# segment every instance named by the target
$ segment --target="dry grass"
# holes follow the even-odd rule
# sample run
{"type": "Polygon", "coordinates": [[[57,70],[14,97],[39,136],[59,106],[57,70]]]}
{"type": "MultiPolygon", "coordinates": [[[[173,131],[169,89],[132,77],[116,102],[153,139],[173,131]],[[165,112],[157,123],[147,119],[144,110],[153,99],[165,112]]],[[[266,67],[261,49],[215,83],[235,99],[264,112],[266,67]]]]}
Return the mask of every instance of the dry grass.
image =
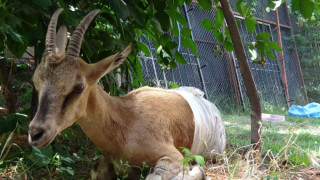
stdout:
{"type": "MultiPolygon", "coordinates": [[[[228,148],[227,146],[226,154],[221,156],[218,163],[208,163],[206,170],[208,176],[207,179],[266,179],[320,179],[320,149],[319,145],[320,141],[320,120],[315,119],[299,118],[286,116],[286,122],[263,122],[263,151],[261,156],[255,157],[255,153],[251,146],[243,144],[249,144],[250,136],[250,120],[249,115],[238,114],[240,115],[225,115],[224,118],[227,134],[228,148]]],[[[285,115],[281,112],[276,114],[285,115]]]]}

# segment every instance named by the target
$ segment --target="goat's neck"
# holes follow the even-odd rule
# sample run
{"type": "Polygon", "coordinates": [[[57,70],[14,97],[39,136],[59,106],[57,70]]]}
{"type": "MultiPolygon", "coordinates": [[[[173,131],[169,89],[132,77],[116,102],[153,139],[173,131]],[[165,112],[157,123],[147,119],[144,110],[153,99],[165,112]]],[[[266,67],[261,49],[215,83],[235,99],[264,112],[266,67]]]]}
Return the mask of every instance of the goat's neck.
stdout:
{"type": "Polygon", "coordinates": [[[104,91],[97,84],[89,91],[88,99],[86,105],[86,112],[84,116],[77,121],[83,130],[93,143],[97,145],[100,150],[105,151],[109,153],[119,150],[118,145],[122,143],[124,137],[122,137],[123,126],[125,123],[123,117],[123,107],[125,103],[122,102],[121,98],[111,96],[104,91]]]}

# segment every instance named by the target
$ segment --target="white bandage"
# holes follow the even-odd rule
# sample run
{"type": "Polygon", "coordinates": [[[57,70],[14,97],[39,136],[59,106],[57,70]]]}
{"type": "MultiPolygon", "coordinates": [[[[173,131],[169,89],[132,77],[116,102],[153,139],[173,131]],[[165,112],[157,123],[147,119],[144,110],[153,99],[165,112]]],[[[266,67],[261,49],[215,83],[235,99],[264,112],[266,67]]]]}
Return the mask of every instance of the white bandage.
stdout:
{"type": "Polygon", "coordinates": [[[215,105],[207,100],[203,98],[204,93],[200,90],[196,88],[192,87],[182,87],[175,89],[170,89],[176,92],[186,99],[193,113],[194,117],[195,129],[193,143],[191,149],[191,153],[194,155],[201,155],[207,158],[221,154],[224,150],[226,145],[226,137],[224,125],[219,111],[215,105]]]}

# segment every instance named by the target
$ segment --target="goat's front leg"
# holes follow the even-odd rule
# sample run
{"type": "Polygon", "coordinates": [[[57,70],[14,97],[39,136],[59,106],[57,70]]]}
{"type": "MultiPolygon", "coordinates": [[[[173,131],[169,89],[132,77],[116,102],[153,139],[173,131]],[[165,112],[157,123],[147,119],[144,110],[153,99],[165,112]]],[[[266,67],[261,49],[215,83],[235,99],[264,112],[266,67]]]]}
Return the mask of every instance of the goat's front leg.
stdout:
{"type": "Polygon", "coordinates": [[[159,159],[156,165],[153,170],[153,173],[149,174],[146,179],[149,180],[203,180],[205,179],[205,175],[203,170],[199,165],[192,167],[193,168],[183,166],[182,162],[179,162],[179,160],[184,159],[182,155],[179,151],[175,149],[175,152],[169,154],[159,159]]]}
{"type": "Polygon", "coordinates": [[[107,155],[103,155],[100,159],[98,165],[92,169],[90,175],[91,173],[91,180],[112,180],[116,178],[116,176],[115,172],[114,167],[109,156],[107,155]]]}

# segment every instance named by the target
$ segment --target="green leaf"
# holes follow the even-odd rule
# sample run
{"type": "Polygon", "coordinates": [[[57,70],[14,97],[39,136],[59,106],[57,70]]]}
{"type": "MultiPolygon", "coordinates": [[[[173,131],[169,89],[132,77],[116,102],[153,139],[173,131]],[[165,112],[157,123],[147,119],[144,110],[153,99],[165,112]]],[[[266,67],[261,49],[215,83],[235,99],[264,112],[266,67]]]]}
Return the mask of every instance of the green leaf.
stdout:
{"type": "Polygon", "coordinates": [[[311,0],[304,0],[300,1],[299,5],[299,9],[303,17],[307,19],[310,18],[314,10],[314,6],[315,6],[314,2],[311,0]]]}
{"type": "Polygon", "coordinates": [[[229,29],[228,27],[225,27],[225,33],[227,40],[231,42],[232,40],[229,29]]]}
{"type": "Polygon", "coordinates": [[[179,31],[178,22],[174,22],[173,27],[173,34],[175,37],[179,37],[179,31]]]}
{"type": "Polygon", "coordinates": [[[256,47],[261,58],[261,60],[264,56],[265,52],[265,43],[261,41],[257,41],[256,46],[256,47]]]}
{"type": "Polygon", "coordinates": [[[198,0],[199,6],[201,8],[205,10],[211,10],[212,9],[212,5],[211,0],[198,0]]]}
{"type": "Polygon", "coordinates": [[[164,34],[160,37],[160,41],[162,45],[166,45],[167,42],[171,41],[171,38],[168,34],[164,34]]]}
{"type": "Polygon", "coordinates": [[[178,12],[176,12],[176,19],[180,24],[184,25],[188,25],[188,24],[187,20],[182,16],[184,15],[182,15],[178,12]]]}
{"type": "Polygon", "coordinates": [[[161,0],[152,0],[152,1],[154,4],[154,8],[158,11],[163,11],[166,7],[167,3],[165,3],[161,0]]]}
{"type": "Polygon", "coordinates": [[[173,19],[175,19],[177,14],[177,5],[179,5],[175,3],[179,3],[177,1],[173,0],[168,0],[167,3],[167,5],[168,9],[166,11],[169,16],[173,19]]]}
{"type": "Polygon", "coordinates": [[[262,32],[258,33],[256,37],[256,41],[260,41],[261,40],[265,43],[269,43],[269,40],[271,36],[271,34],[267,32],[262,32]]]}
{"type": "Polygon", "coordinates": [[[74,170],[70,167],[64,168],[66,167],[60,167],[58,168],[59,172],[63,172],[61,173],[66,172],[71,175],[74,176],[74,170]]]}
{"type": "Polygon", "coordinates": [[[168,47],[163,47],[162,51],[160,52],[160,56],[163,58],[169,58],[170,59],[172,55],[170,49],[166,48],[168,47]]]}
{"type": "MultiPolygon", "coordinates": [[[[274,9],[276,5],[277,4],[273,1],[275,0],[268,0],[267,7],[268,8],[266,8],[269,13],[270,9],[274,9]]],[[[280,0],[280,1],[281,1],[282,0],[280,0]]]]}
{"type": "Polygon", "coordinates": [[[281,5],[283,1],[284,0],[268,0],[268,3],[266,9],[267,12],[271,12],[269,11],[271,10],[275,11],[280,5],[281,7],[281,5]]]}
{"type": "Polygon", "coordinates": [[[177,62],[181,64],[187,64],[187,62],[181,54],[177,51],[175,51],[174,56],[177,62]]]}
{"type": "Polygon", "coordinates": [[[221,7],[219,5],[218,7],[217,5],[216,10],[215,22],[218,27],[221,27],[223,25],[224,15],[221,7]]]}
{"type": "Polygon", "coordinates": [[[52,4],[51,0],[32,0],[33,4],[37,5],[38,6],[45,7],[52,6],[52,4]]]}
{"type": "Polygon", "coordinates": [[[191,153],[189,149],[183,147],[179,147],[181,148],[183,153],[185,154],[185,158],[192,156],[191,155],[191,153]]]}
{"type": "Polygon", "coordinates": [[[139,48],[144,54],[148,56],[150,53],[148,46],[142,42],[137,42],[137,44],[139,48]]]}
{"type": "Polygon", "coordinates": [[[138,11],[136,7],[132,5],[128,5],[129,10],[130,12],[130,16],[132,16],[139,25],[143,27],[145,24],[145,18],[143,18],[147,15],[145,13],[138,11]]]}
{"type": "MultiPolygon", "coordinates": [[[[0,33],[0,42],[4,42],[5,37],[3,33],[0,33]]],[[[5,47],[4,43],[0,43],[0,52],[4,50],[5,48],[5,47]]],[[[0,24],[0,26],[1,26],[1,25],[0,24]]]]}
{"type": "Polygon", "coordinates": [[[188,49],[190,47],[189,40],[191,38],[187,37],[181,37],[181,42],[185,49],[188,49]]]}
{"type": "Polygon", "coordinates": [[[171,21],[169,16],[168,15],[165,11],[158,11],[155,15],[155,16],[161,25],[162,30],[164,31],[168,31],[170,29],[171,25],[170,21],[171,21]]]}
{"type": "Polygon", "coordinates": [[[175,83],[171,81],[170,80],[169,85],[170,85],[172,89],[179,88],[179,87],[180,86],[175,83]]]}
{"type": "Polygon", "coordinates": [[[197,57],[198,57],[196,44],[195,43],[192,39],[189,39],[190,49],[193,54],[197,57]]]}
{"type": "Polygon", "coordinates": [[[315,5],[316,12],[320,15],[320,9],[319,5],[315,5]]]}
{"type": "Polygon", "coordinates": [[[186,4],[189,5],[192,1],[193,0],[185,0],[186,4]]]}
{"type": "Polygon", "coordinates": [[[69,174],[73,176],[74,176],[74,171],[71,167],[67,167],[67,169],[66,169],[69,174]]]}
{"type": "Polygon", "coordinates": [[[137,18],[138,20],[140,15],[136,14],[137,13],[139,13],[134,6],[130,3],[125,3],[124,1],[114,0],[108,0],[108,1],[110,4],[112,9],[115,13],[118,18],[126,19],[127,18],[131,16],[137,18]]]}
{"type": "Polygon", "coordinates": [[[23,40],[21,35],[12,30],[12,28],[8,28],[8,33],[12,40],[18,43],[23,44],[24,44],[23,40]]]}
{"type": "Polygon", "coordinates": [[[28,118],[27,115],[18,113],[14,113],[7,116],[6,118],[0,117],[0,125],[1,123],[0,130],[0,135],[7,132],[12,131],[15,129],[17,123],[18,123],[22,124],[27,122],[28,118]]]}
{"type": "Polygon", "coordinates": [[[199,165],[204,166],[205,166],[205,161],[203,157],[204,156],[194,155],[192,156],[199,165]]]}
{"type": "Polygon", "coordinates": [[[173,49],[179,46],[178,45],[176,42],[170,41],[166,43],[166,47],[170,49],[173,49]]]}
{"type": "Polygon", "coordinates": [[[292,11],[295,12],[293,11],[298,11],[299,9],[300,0],[292,0],[291,3],[292,11]]]}
{"type": "Polygon", "coordinates": [[[52,147],[50,144],[49,146],[42,148],[38,148],[33,146],[32,149],[32,154],[34,158],[33,159],[34,163],[39,167],[42,167],[48,165],[50,163],[53,156],[53,152],[52,147]]]}
{"type": "MultiPolygon", "coordinates": [[[[18,43],[9,36],[6,42],[6,44],[10,51],[11,52],[18,58],[20,58],[26,50],[28,46],[27,39],[24,39],[24,43],[18,43]]],[[[24,38],[28,38],[26,37],[24,36],[24,38]]]]}
{"type": "Polygon", "coordinates": [[[168,70],[169,69],[173,69],[177,67],[177,65],[175,61],[170,61],[169,66],[168,70]]]}
{"type": "MultiPolygon", "coordinates": [[[[145,82],[143,78],[143,73],[142,66],[140,58],[136,57],[138,56],[132,56],[130,55],[128,56],[131,62],[133,61],[134,65],[134,69],[136,73],[136,75],[138,79],[142,86],[146,85],[145,84],[145,82]]],[[[139,83],[138,88],[140,85],[139,83]]]]}
{"type": "Polygon", "coordinates": [[[63,161],[69,163],[74,163],[74,160],[69,157],[65,157],[61,155],[58,157],[63,161]]]}
{"type": "Polygon", "coordinates": [[[241,21],[239,20],[236,21],[238,29],[241,27],[241,21]]]}
{"type": "Polygon", "coordinates": [[[214,27],[213,30],[214,37],[221,43],[223,42],[223,37],[224,39],[223,34],[223,33],[219,31],[220,30],[216,27],[214,27]]]}
{"type": "Polygon", "coordinates": [[[245,18],[245,23],[248,30],[251,35],[254,31],[257,23],[258,24],[257,20],[256,19],[253,15],[252,15],[248,16],[245,18]]]}
{"type": "Polygon", "coordinates": [[[276,42],[272,41],[270,43],[269,41],[269,46],[273,49],[277,51],[282,51],[282,49],[276,42]]]}
{"type": "Polygon", "coordinates": [[[16,126],[17,120],[10,120],[6,118],[0,117],[0,124],[1,122],[0,131],[0,135],[2,135],[4,133],[9,132],[14,130],[16,126]]]}
{"type": "Polygon", "coordinates": [[[159,30],[157,31],[162,32],[162,30],[160,22],[157,20],[159,19],[153,18],[152,17],[151,21],[156,30],[159,30]]]}
{"type": "Polygon", "coordinates": [[[208,30],[213,30],[213,24],[211,20],[207,18],[206,18],[201,22],[201,26],[205,29],[208,30]]]}
{"type": "Polygon", "coordinates": [[[223,45],[228,52],[232,52],[234,50],[234,46],[233,45],[230,41],[226,40],[224,40],[223,45]]]}
{"type": "Polygon", "coordinates": [[[266,56],[270,57],[271,59],[275,59],[275,57],[273,53],[269,50],[270,51],[266,51],[266,56]]]}
{"type": "Polygon", "coordinates": [[[191,34],[191,30],[188,28],[182,28],[181,31],[182,36],[187,37],[185,38],[190,38],[191,34]]]}
{"type": "Polygon", "coordinates": [[[251,14],[251,9],[248,3],[241,0],[238,0],[236,5],[238,12],[242,15],[240,16],[246,17],[251,14]]]}

